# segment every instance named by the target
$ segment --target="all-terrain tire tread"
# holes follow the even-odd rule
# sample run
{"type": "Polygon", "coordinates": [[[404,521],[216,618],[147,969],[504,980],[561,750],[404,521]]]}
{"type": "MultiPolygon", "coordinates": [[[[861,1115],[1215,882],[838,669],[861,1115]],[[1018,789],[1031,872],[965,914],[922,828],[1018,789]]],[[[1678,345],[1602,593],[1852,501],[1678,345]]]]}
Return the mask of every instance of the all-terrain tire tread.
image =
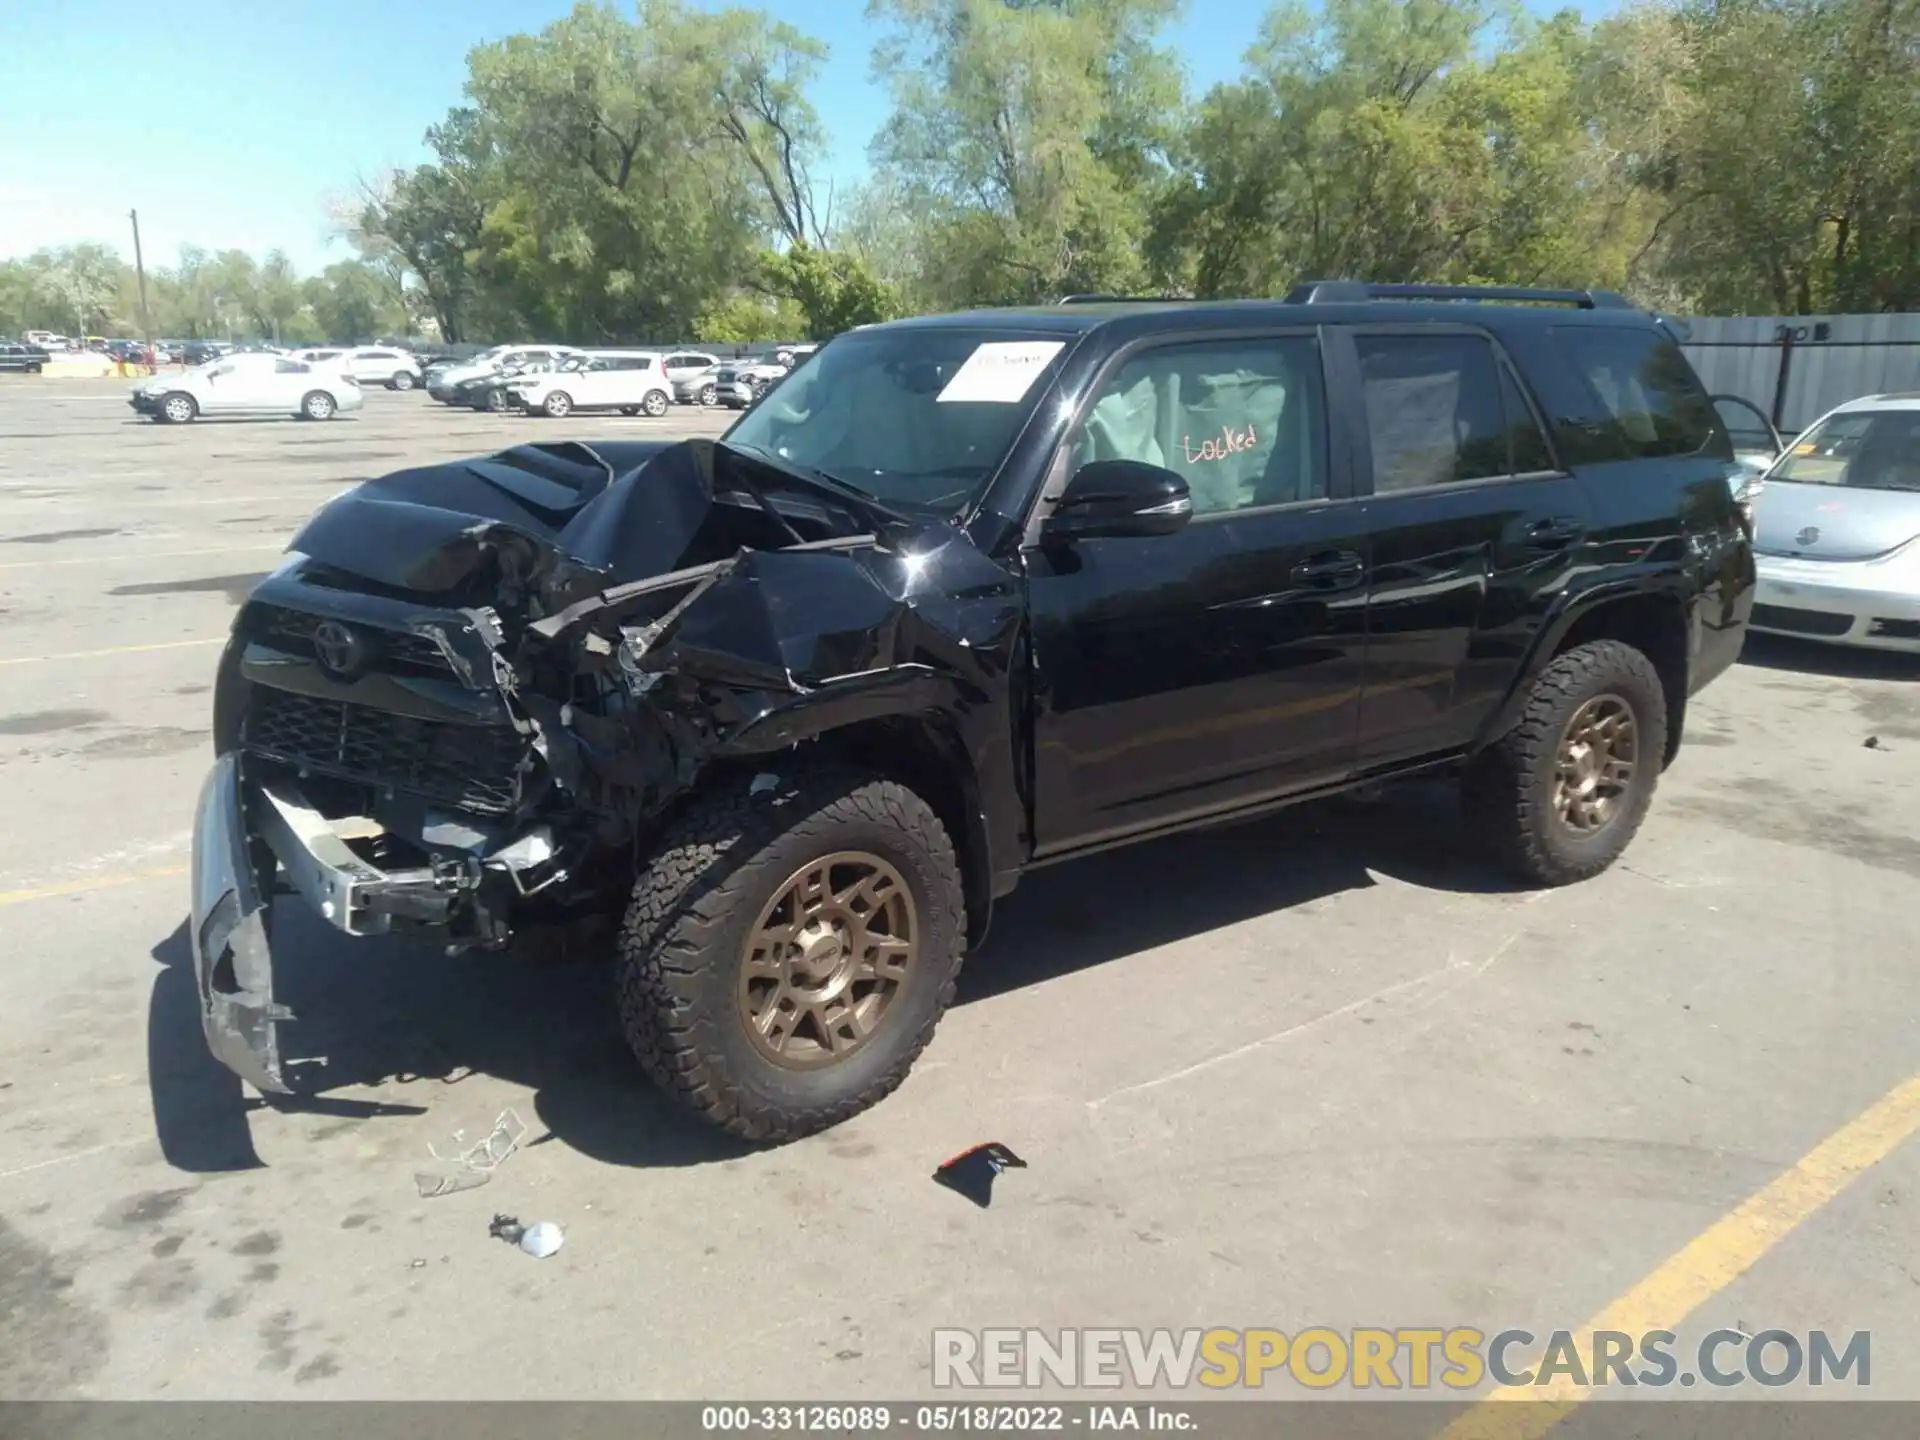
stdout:
{"type": "MultiPolygon", "coordinates": [[[[902,1082],[953,999],[966,941],[965,903],[959,862],[947,830],[923,799],[899,783],[841,766],[820,766],[783,781],[778,804],[770,794],[753,794],[743,780],[698,801],[671,825],[635,886],[619,938],[618,1005],[622,1029],[647,1075],[674,1098],[732,1134],[754,1141],[784,1142],[836,1125],[883,1099],[902,1082]],[[862,821],[887,824],[928,854],[941,892],[930,899],[949,914],[950,955],[921,955],[920,964],[945,965],[941,988],[930,1016],[886,1071],[858,1094],[829,1106],[774,1112],[754,1106],[729,1074],[725,1058],[692,1020],[693,989],[730,911],[741,902],[731,882],[750,869],[766,847],[787,834],[818,835],[827,849],[835,827],[862,821]]],[[[930,915],[921,922],[923,935],[937,930],[930,915]]]]}
{"type": "MultiPolygon", "coordinates": [[[[1650,713],[1639,713],[1641,765],[1654,764],[1664,748],[1666,724],[1664,693],[1656,670],[1644,653],[1620,640],[1600,640],[1577,646],[1556,657],[1535,681],[1519,722],[1473,761],[1461,787],[1467,819],[1475,834],[1501,864],[1524,878],[1548,886],[1569,884],[1598,874],[1609,866],[1632,837],[1638,820],[1623,831],[1618,844],[1575,859],[1558,853],[1545,843],[1545,828],[1552,818],[1539,812],[1535,782],[1542,765],[1551,765],[1564,727],[1583,692],[1603,687],[1611,677],[1627,676],[1637,680],[1650,713]]],[[[1643,770],[1650,793],[1657,770],[1643,770]]]]}

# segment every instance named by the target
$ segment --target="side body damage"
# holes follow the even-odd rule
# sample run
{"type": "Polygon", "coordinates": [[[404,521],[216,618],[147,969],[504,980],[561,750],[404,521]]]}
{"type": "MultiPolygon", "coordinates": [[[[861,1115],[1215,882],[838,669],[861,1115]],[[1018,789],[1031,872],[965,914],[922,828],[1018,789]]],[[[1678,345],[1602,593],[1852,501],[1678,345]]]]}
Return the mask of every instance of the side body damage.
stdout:
{"type": "Polygon", "coordinates": [[[986,814],[1020,814],[1008,691],[1023,615],[1019,578],[979,553],[953,526],[915,522],[764,459],[707,440],[667,446],[527,446],[487,458],[400,472],[336,497],[292,541],[292,558],[257,588],[237,618],[216,691],[216,765],[203,790],[194,851],[194,945],[210,1046],[258,1089],[285,1093],[275,1026],[291,1016],[274,998],[267,904],[278,874],[334,926],[357,935],[422,924],[460,945],[504,945],[521,919],[599,906],[632,882],[635,854],[677,803],[719,767],[750,764],[867,721],[905,722],[937,729],[993,797],[971,821],[990,846],[986,814]]]}

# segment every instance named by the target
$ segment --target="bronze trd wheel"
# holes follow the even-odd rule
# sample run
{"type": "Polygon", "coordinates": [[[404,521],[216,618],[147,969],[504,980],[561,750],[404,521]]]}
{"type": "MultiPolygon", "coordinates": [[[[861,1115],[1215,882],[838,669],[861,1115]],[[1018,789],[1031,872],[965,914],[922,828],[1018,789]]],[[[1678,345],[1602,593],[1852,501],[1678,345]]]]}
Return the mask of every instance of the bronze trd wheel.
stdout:
{"type": "Polygon", "coordinates": [[[647,1073],[677,1099],[732,1133],[753,1140],[787,1140],[835,1125],[878,1101],[902,1081],[952,998],[968,929],[962,872],[951,836],[925,799],[893,779],[827,763],[716,781],[663,832],[636,884],[620,937],[620,1004],[623,1029],[647,1073]]]}
{"type": "Polygon", "coordinates": [[[1587,878],[1605,870],[1629,845],[1648,809],[1665,755],[1667,734],[1666,700],[1661,678],[1644,652],[1611,638],[1581,644],[1555,657],[1532,682],[1518,722],[1471,761],[1463,778],[1466,816],[1478,839],[1517,876],[1533,884],[1561,885],[1587,878]]]}
{"type": "Polygon", "coordinates": [[[1608,692],[1586,701],[1569,720],[1560,741],[1554,787],[1554,808],[1561,821],[1580,835],[1591,835],[1606,828],[1618,813],[1634,781],[1638,756],[1638,731],[1632,709],[1622,697],[1608,692]]]}
{"type": "Polygon", "coordinates": [[[763,908],[743,947],[739,992],[742,1014],[756,1047],[774,1064],[803,1069],[844,1059],[866,1043],[906,981],[917,954],[918,926],[913,894],[895,866],[871,852],[839,852],[805,864],[785,882],[763,908]]]}

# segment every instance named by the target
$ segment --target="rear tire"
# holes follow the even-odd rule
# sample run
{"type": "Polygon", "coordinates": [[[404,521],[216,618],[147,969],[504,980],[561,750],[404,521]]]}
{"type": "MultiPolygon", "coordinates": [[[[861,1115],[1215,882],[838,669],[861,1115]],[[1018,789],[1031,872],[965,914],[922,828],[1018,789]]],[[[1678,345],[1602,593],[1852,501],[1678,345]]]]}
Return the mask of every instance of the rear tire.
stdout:
{"type": "Polygon", "coordinates": [[[1650,807],[1666,748],[1667,709],[1660,678],[1646,654],[1618,640],[1602,640],[1576,647],[1555,658],[1534,683],[1518,724],[1472,761],[1463,779],[1463,802],[1471,829],[1497,860],[1521,878],[1542,886],[1566,885],[1605,871],[1626,850],[1650,807]]]}
{"type": "Polygon", "coordinates": [[[641,408],[649,418],[658,418],[666,414],[671,403],[667,392],[655,390],[647,393],[643,400],[641,408]]]}
{"type": "Polygon", "coordinates": [[[299,413],[302,418],[315,421],[324,421],[333,418],[337,408],[333,397],[325,391],[316,390],[309,393],[303,397],[299,413]]]}
{"type": "Polygon", "coordinates": [[[952,841],[930,806],[906,787],[863,771],[826,767],[807,770],[755,794],[743,776],[697,801],[667,832],[636,885],[620,936],[619,1008],[627,1041],[649,1075],[675,1099],[729,1132],[750,1140],[786,1141],[836,1125],[880,1101],[903,1081],[953,997],[968,930],[961,872],[952,841]],[[769,941],[769,926],[789,932],[769,941]]]}

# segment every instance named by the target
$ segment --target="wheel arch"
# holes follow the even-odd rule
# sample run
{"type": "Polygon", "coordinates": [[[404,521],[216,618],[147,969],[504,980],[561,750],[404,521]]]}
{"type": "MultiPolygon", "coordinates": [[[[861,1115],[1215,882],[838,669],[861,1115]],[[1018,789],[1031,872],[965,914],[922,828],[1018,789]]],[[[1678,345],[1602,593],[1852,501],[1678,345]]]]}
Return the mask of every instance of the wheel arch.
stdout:
{"type": "Polygon", "coordinates": [[[1540,629],[1503,702],[1476,738],[1473,751],[1483,750],[1519,722],[1536,678],[1560,655],[1580,645],[1605,638],[1632,645],[1646,655],[1658,674],[1667,708],[1667,734],[1662,767],[1672,764],[1680,745],[1689,693],[1692,648],[1690,606],[1681,586],[1670,582],[1611,585],[1568,597],[1540,629]]]}
{"type": "MultiPolygon", "coordinates": [[[[866,714],[791,714],[762,744],[741,735],[716,762],[721,769],[767,769],[783,755],[804,763],[820,761],[849,763],[897,782],[921,795],[945,826],[959,856],[968,916],[968,946],[975,949],[986,937],[994,901],[994,853],[979,777],[969,751],[945,707],[938,704],[888,706],[876,695],[863,698],[881,703],[867,706],[855,698],[849,708],[866,714]]],[[[715,779],[711,772],[694,783],[695,791],[715,779]]]]}

